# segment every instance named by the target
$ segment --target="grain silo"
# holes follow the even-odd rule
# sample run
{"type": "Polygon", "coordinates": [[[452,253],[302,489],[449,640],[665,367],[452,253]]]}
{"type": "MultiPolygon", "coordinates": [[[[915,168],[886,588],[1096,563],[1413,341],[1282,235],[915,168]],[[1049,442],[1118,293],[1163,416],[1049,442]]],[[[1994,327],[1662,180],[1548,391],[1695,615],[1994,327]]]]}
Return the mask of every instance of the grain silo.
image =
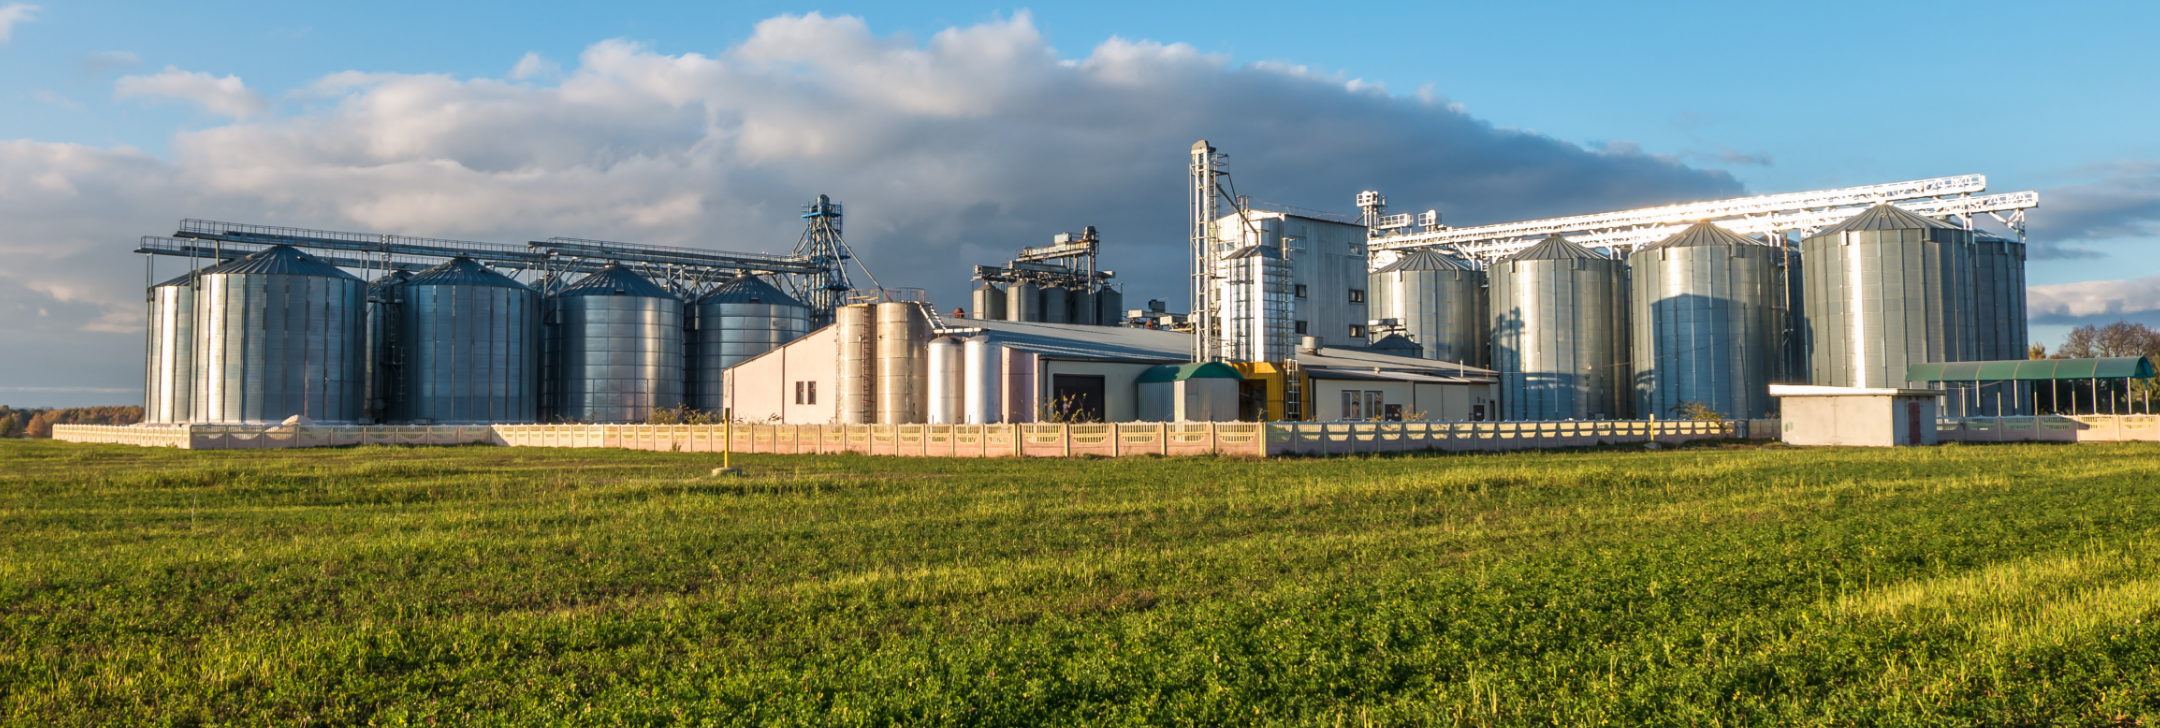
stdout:
{"type": "Polygon", "coordinates": [[[470,258],[459,257],[416,274],[394,288],[399,299],[389,359],[398,363],[396,396],[390,399],[390,421],[442,424],[530,422],[538,420],[540,389],[539,292],[470,258]]]}
{"type": "Polygon", "coordinates": [[[1783,312],[1777,300],[1779,248],[1751,240],[1705,220],[1630,255],[1635,412],[1642,416],[1670,417],[1679,413],[1683,403],[1699,404],[1733,419],[1765,416],[1776,408],[1767,389],[1780,358],[1779,333],[1783,312]]]}
{"type": "MultiPolygon", "coordinates": [[[[1802,246],[1805,291],[1803,341],[1809,352],[1812,383],[1819,385],[1880,388],[1927,387],[1927,383],[1904,380],[1910,364],[1967,361],[1975,359],[1972,232],[1882,203],[1804,239],[1802,246]]],[[[1948,402],[1945,411],[1958,412],[1960,402],[1948,402]]]]}
{"type": "MultiPolygon", "coordinates": [[[[1971,358],[1981,361],[2014,360],[2028,358],[2029,338],[2025,289],[2026,245],[2022,242],[1984,233],[1974,233],[1973,284],[1975,311],[1975,346],[1971,358]]],[[[1982,382],[1973,403],[1972,413],[1987,416],[2014,415],[2030,408],[2030,384],[2023,382],[1982,382]]]]}
{"type": "Polygon", "coordinates": [[[1432,249],[1414,251],[1369,274],[1370,317],[1398,320],[1403,335],[1420,346],[1425,358],[1482,367],[1487,365],[1489,320],[1485,296],[1486,273],[1432,249]]]}
{"type": "Polygon", "coordinates": [[[320,259],[288,246],[280,245],[201,271],[197,290],[191,422],[225,424],[278,424],[295,415],[323,424],[348,424],[361,418],[364,392],[365,282],[320,259]]]}
{"type": "Polygon", "coordinates": [[[949,336],[938,336],[927,343],[927,423],[941,425],[964,424],[965,415],[964,346],[960,340],[949,336]]]}
{"type": "Polygon", "coordinates": [[[143,421],[151,423],[182,423],[190,420],[193,383],[196,273],[192,272],[159,284],[149,290],[149,315],[144,414],[143,421]]]}
{"type": "Polygon", "coordinates": [[[1122,293],[1111,285],[1103,284],[1095,293],[1095,304],[1097,312],[1096,323],[1100,325],[1122,325],[1126,317],[1122,293]]]}
{"type": "Polygon", "coordinates": [[[972,313],[975,318],[986,320],[1006,320],[1007,301],[1006,292],[991,281],[983,281],[972,291],[971,302],[973,309],[972,313]]]}
{"type": "Polygon", "coordinates": [[[965,424],[978,425],[1001,423],[1004,416],[1002,398],[1005,382],[1003,366],[1004,347],[983,335],[967,338],[963,345],[963,405],[965,424]]]}
{"type": "Polygon", "coordinates": [[[809,333],[809,308],[758,276],[745,276],[726,282],[701,296],[687,308],[690,319],[690,339],[689,387],[697,409],[718,413],[724,408],[724,377],[727,369],[809,333]]]}
{"type": "Polygon", "coordinates": [[[1006,316],[1004,320],[1017,321],[1043,321],[1042,312],[1041,289],[1037,284],[1025,280],[1012,282],[1006,289],[1007,299],[1006,316]]]}
{"type": "Polygon", "coordinates": [[[1040,321],[1046,323],[1066,324],[1074,323],[1072,315],[1072,291],[1064,286],[1054,282],[1040,288],[1040,321]]]}
{"type": "Polygon", "coordinates": [[[837,354],[837,369],[836,416],[838,424],[871,424],[877,422],[876,375],[877,370],[876,327],[876,308],[874,304],[850,304],[837,309],[835,326],[837,354]]]}
{"type": "Polygon", "coordinates": [[[1632,401],[1629,372],[1626,269],[1624,262],[1599,255],[1556,235],[1495,262],[1490,270],[1493,360],[1501,378],[1504,418],[1511,420],[1622,419],[1631,417],[1632,401]]]}
{"type": "Polygon", "coordinates": [[[881,424],[917,424],[925,422],[928,411],[928,379],[927,344],[930,337],[930,325],[921,305],[911,302],[884,302],[876,305],[876,423],[881,424]]]}
{"type": "Polygon", "coordinates": [[[558,419],[600,423],[643,422],[655,411],[674,408],[684,403],[683,304],[674,294],[620,265],[610,264],[549,297],[547,317],[550,363],[548,416],[558,419]]]}
{"type": "Polygon", "coordinates": [[[391,350],[397,324],[397,308],[400,304],[402,291],[397,287],[414,276],[412,272],[399,270],[391,272],[369,283],[366,290],[366,319],[363,412],[363,421],[378,424],[389,420],[392,403],[401,385],[397,378],[391,350]]]}

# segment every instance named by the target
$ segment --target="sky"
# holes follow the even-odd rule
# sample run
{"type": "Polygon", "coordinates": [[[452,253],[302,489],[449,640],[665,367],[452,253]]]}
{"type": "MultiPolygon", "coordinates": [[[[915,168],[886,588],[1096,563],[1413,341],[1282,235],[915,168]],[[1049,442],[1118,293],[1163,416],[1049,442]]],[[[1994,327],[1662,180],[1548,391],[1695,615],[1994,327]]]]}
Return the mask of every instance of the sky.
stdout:
{"type": "Polygon", "coordinates": [[[923,287],[944,307],[963,305],[969,265],[996,263],[1061,231],[1096,225],[1130,302],[1183,299],[1184,154],[1201,137],[1229,153],[1238,190],[1260,200],[1350,213],[1358,190],[1382,190],[1396,210],[1440,209],[1450,224],[1469,225],[1675,202],[1981,173],[1994,191],[2039,190],[2028,275],[2034,341],[2054,345],[2070,326],[2127,318],[2160,325],[2160,84],[2160,56],[2145,51],[2160,3],[1682,3],[1362,3],[1352,13],[1317,4],[1093,2],[1027,6],[955,3],[134,3],[0,0],[0,289],[0,404],[39,406],[139,402],[145,278],[179,274],[172,259],[147,272],[133,242],[188,217],[512,243],[557,236],[783,252],[797,239],[801,202],[825,193],[847,205],[847,238],[885,285],[923,287]]]}

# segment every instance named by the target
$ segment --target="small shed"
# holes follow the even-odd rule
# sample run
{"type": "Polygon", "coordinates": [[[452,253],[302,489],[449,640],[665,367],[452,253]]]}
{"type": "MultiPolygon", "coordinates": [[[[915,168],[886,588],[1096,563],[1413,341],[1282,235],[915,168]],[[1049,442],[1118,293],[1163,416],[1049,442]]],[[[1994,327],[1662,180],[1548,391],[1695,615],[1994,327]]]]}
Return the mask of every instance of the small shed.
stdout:
{"type": "Polygon", "coordinates": [[[1780,401],[1782,441],[1788,444],[1881,447],[1927,445],[1937,445],[1938,390],[1790,385],[1769,385],[1769,394],[1780,401]]]}
{"type": "Polygon", "coordinates": [[[1174,365],[1159,365],[1142,372],[1136,381],[1139,420],[1157,422],[1180,421],[1207,422],[1236,421],[1238,416],[1240,374],[1231,366],[1217,362],[1174,365]]]}

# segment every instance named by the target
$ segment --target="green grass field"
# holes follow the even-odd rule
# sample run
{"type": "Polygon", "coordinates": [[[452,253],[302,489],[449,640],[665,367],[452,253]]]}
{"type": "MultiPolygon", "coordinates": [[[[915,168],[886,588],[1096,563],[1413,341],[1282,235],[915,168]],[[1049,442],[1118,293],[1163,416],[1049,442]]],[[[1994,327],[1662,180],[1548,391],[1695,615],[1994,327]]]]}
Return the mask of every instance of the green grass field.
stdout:
{"type": "Polygon", "coordinates": [[[327,724],[1236,725],[2160,725],[2160,445],[1958,446],[1890,451],[1739,446],[1258,462],[1212,458],[1000,461],[798,456],[741,457],[747,479],[706,478],[717,457],[685,454],[477,447],[198,452],[0,440],[0,719],[11,724],[327,724]]]}

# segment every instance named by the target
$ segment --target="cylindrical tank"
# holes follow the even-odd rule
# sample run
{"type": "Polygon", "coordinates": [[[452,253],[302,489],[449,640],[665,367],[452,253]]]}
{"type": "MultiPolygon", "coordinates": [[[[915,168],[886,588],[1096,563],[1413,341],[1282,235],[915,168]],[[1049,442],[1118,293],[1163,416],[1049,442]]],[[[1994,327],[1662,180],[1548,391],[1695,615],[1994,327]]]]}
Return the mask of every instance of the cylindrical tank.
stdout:
{"type": "Polygon", "coordinates": [[[549,327],[554,338],[554,399],[549,410],[552,417],[566,420],[601,423],[643,422],[655,411],[674,408],[684,403],[682,302],[677,296],[622,266],[611,264],[549,297],[549,327]]]}
{"type": "Polygon", "coordinates": [[[1006,293],[993,282],[984,281],[972,291],[973,316],[978,319],[987,320],[1005,320],[1007,309],[1006,293]]]}
{"type": "Polygon", "coordinates": [[[389,403],[389,420],[441,424],[532,422],[539,418],[539,292],[472,259],[460,257],[419,273],[395,288],[403,302],[397,305],[395,337],[390,346],[390,359],[398,363],[399,395],[389,403]]]}
{"type": "Polygon", "coordinates": [[[809,308],[758,276],[745,276],[721,285],[699,297],[688,309],[691,319],[691,359],[689,367],[689,385],[696,409],[717,413],[724,408],[724,382],[727,369],[797,339],[809,332],[809,308]]]}
{"type": "Polygon", "coordinates": [[[876,396],[876,307],[872,304],[854,304],[840,307],[836,314],[836,333],[838,349],[836,415],[838,424],[869,424],[877,422],[876,396]]]}
{"type": "Polygon", "coordinates": [[[403,384],[397,376],[397,363],[392,360],[392,347],[396,337],[398,310],[402,300],[402,289],[397,287],[414,276],[412,272],[399,270],[389,273],[370,282],[366,293],[365,378],[362,419],[368,422],[381,423],[390,419],[392,404],[398,397],[403,384]]]}
{"type": "Polygon", "coordinates": [[[1081,284],[1076,288],[1070,289],[1071,308],[1069,312],[1070,323],[1081,325],[1099,325],[1098,304],[1095,292],[1087,284],[1081,284]]]}
{"type": "Polygon", "coordinates": [[[1605,258],[1556,235],[1496,262],[1490,271],[1494,369],[1500,372],[1503,415],[1508,420],[1624,419],[1632,416],[1628,340],[1626,268],[1623,261],[1605,258]]]}
{"type": "Polygon", "coordinates": [[[927,350],[929,327],[927,318],[918,304],[910,302],[888,302],[877,304],[876,374],[877,424],[916,424],[926,421],[928,407],[927,386],[928,381],[927,350]]]}
{"type": "Polygon", "coordinates": [[[1006,288],[1007,299],[1006,320],[1013,321],[1036,322],[1042,321],[1041,290],[1035,283],[1027,281],[1016,281],[1006,288]]]}
{"type": "Polygon", "coordinates": [[[1775,409],[1767,389],[1779,358],[1778,333],[1781,310],[1775,299],[1779,249],[1741,236],[1705,220],[1630,255],[1635,410],[1639,415],[1668,417],[1678,413],[1684,403],[1699,404],[1733,419],[1765,416],[1775,409]]]}
{"type": "Polygon", "coordinates": [[[960,341],[948,336],[940,336],[927,343],[928,385],[928,423],[933,424],[961,424],[964,416],[963,378],[964,374],[963,347],[960,341]]]}
{"type": "Polygon", "coordinates": [[[1004,352],[1002,346],[983,336],[974,336],[964,342],[963,385],[963,404],[965,425],[999,424],[1003,418],[1002,394],[1005,384],[1003,373],[1004,352]]]}
{"type": "Polygon", "coordinates": [[[1110,285],[1103,285],[1097,291],[1095,295],[1097,314],[1097,323],[1101,325],[1120,325],[1124,323],[1125,315],[1122,293],[1110,285]]]}
{"type": "MultiPolygon", "coordinates": [[[[1905,380],[1910,364],[1973,360],[1976,341],[1973,296],[1972,232],[1882,203],[1805,239],[1802,244],[1806,313],[1803,335],[1810,354],[1811,379],[1817,385],[1879,388],[1926,387],[1930,384],[1905,380]]],[[[1962,401],[1945,402],[1945,412],[1959,412],[1962,401]]]]}
{"type": "MultiPolygon", "coordinates": [[[[1976,342],[1972,359],[1982,361],[2027,359],[2029,344],[2025,289],[2026,244],[2018,241],[1982,233],[1975,233],[1973,251],[1975,322],[1976,342]]],[[[1972,411],[1983,416],[2013,416],[2030,408],[2029,382],[1983,382],[1972,411]]]]}
{"type": "Polygon", "coordinates": [[[195,362],[191,421],[226,424],[277,424],[295,415],[323,424],[349,424],[361,418],[365,383],[365,282],[324,261],[288,246],[277,246],[202,271],[196,297],[195,362]]]}
{"type": "Polygon", "coordinates": [[[153,423],[178,423],[190,421],[191,412],[195,314],[196,274],[192,272],[159,284],[150,290],[144,416],[143,421],[153,423]]]}
{"type": "Polygon", "coordinates": [[[1368,282],[1371,318],[1399,320],[1404,335],[1420,346],[1424,358],[1482,367],[1487,365],[1489,319],[1485,304],[1486,273],[1439,252],[1430,249],[1413,251],[1371,273],[1368,282]]]}
{"type": "Polygon", "coordinates": [[[1052,283],[1040,289],[1041,309],[1041,322],[1060,324],[1072,323],[1072,298],[1070,290],[1060,284],[1052,283]]]}

